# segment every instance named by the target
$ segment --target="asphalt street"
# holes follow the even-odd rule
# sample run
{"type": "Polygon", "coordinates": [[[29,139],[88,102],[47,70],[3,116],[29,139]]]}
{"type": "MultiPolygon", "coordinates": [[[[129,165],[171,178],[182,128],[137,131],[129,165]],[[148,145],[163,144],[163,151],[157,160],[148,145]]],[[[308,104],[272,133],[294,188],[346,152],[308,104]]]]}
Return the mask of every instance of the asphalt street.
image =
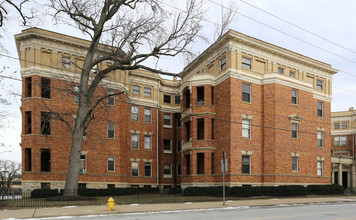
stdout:
{"type": "Polygon", "coordinates": [[[331,219],[335,220],[338,219],[343,220],[356,219],[356,203],[350,203],[318,204],[300,205],[296,204],[290,205],[286,205],[254,207],[238,207],[216,208],[206,209],[186,210],[164,211],[156,212],[134,213],[107,215],[77,216],[59,217],[62,219],[105,219],[109,220],[114,219],[137,220],[195,220],[199,219],[206,220],[234,220],[238,219],[259,220],[282,219],[286,219],[290,220],[297,219],[303,219],[324,220],[331,219]]]}

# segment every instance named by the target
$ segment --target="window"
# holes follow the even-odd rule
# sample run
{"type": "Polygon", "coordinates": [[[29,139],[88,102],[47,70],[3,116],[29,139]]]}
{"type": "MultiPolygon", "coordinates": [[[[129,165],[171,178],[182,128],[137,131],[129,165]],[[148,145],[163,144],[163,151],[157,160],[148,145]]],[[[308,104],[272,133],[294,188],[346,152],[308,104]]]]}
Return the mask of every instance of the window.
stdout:
{"type": "Polygon", "coordinates": [[[204,105],[204,87],[197,87],[197,105],[204,105]]]}
{"type": "Polygon", "coordinates": [[[175,96],[175,104],[180,104],[181,96],[177,95],[179,96],[175,96]]]}
{"type": "Polygon", "coordinates": [[[151,148],[151,135],[145,135],[144,138],[144,149],[150,150],[151,148]]]}
{"type": "Polygon", "coordinates": [[[316,89],[321,90],[323,90],[323,81],[318,79],[316,81],[316,89]]]}
{"type": "Polygon", "coordinates": [[[32,97],[32,79],[31,77],[27,77],[25,80],[25,97],[32,97]]]}
{"type": "Polygon", "coordinates": [[[296,89],[292,89],[292,104],[296,104],[294,105],[298,104],[298,91],[296,89]]]}
{"type": "Polygon", "coordinates": [[[295,72],[294,71],[290,71],[289,74],[290,77],[295,77],[295,72]]]}
{"type": "Polygon", "coordinates": [[[292,138],[298,138],[298,124],[294,123],[292,123],[292,138]]]}
{"type": "Polygon", "coordinates": [[[131,163],[131,176],[135,176],[133,177],[138,176],[139,176],[138,162],[134,161],[132,162],[131,163]]]}
{"type": "Polygon", "coordinates": [[[175,116],[176,120],[176,127],[181,127],[181,115],[182,114],[179,113],[175,114],[176,118],[175,116]]]}
{"type": "Polygon", "coordinates": [[[197,153],[197,174],[204,174],[204,153],[197,153]]]}
{"type": "Polygon", "coordinates": [[[298,157],[292,157],[292,172],[298,172],[298,157]]]}
{"type": "Polygon", "coordinates": [[[347,136],[334,136],[334,146],[343,146],[347,145],[347,136]]]}
{"type": "Polygon", "coordinates": [[[251,120],[249,120],[243,119],[242,122],[242,137],[247,138],[251,138],[251,120]]]}
{"type": "Polygon", "coordinates": [[[177,164],[177,175],[181,175],[181,164],[177,164]]]}
{"type": "Polygon", "coordinates": [[[204,118],[200,118],[198,119],[197,120],[197,139],[199,140],[203,140],[204,138],[204,118]]]}
{"type": "Polygon", "coordinates": [[[32,132],[32,115],[31,111],[26,111],[25,114],[25,134],[31,134],[32,132]]]}
{"type": "Polygon", "coordinates": [[[138,138],[138,134],[131,134],[131,148],[134,149],[139,149],[139,145],[138,140],[139,142],[138,138]]]}
{"type": "Polygon", "coordinates": [[[132,106],[131,109],[131,117],[132,121],[138,121],[139,119],[139,108],[136,106],[132,106]]]}
{"type": "Polygon", "coordinates": [[[41,97],[44,98],[50,98],[50,79],[45,78],[41,78],[41,97]]]}
{"type": "Polygon", "coordinates": [[[151,121],[151,109],[149,108],[145,108],[144,111],[144,122],[146,122],[150,123],[151,121]]]}
{"type": "Polygon", "coordinates": [[[334,129],[340,129],[340,123],[338,122],[337,121],[334,125],[334,129]]]}
{"type": "Polygon", "coordinates": [[[251,59],[249,58],[242,57],[242,68],[250,70],[252,69],[251,66],[251,59]]]}
{"type": "Polygon", "coordinates": [[[69,67],[70,69],[71,60],[70,62],[70,57],[64,56],[62,58],[62,65],[63,67],[68,69],[69,67]]]}
{"type": "Polygon", "coordinates": [[[334,146],[340,146],[340,136],[335,136],[334,139],[334,146]]]}
{"type": "Polygon", "coordinates": [[[347,136],[341,136],[340,138],[341,142],[341,146],[343,146],[347,145],[347,136]]]}
{"type": "Polygon", "coordinates": [[[80,173],[85,174],[86,172],[86,155],[81,155],[80,158],[80,173]]]}
{"type": "Polygon", "coordinates": [[[164,122],[163,120],[164,124],[165,128],[167,125],[167,127],[171,127],[171,114],[164,114],[164,122]]]}
{"type": "Polygon", "coordinates": [[[342,122],[341,124],[341,128],[344,129],[348,128],[347,127],[347,122],[342,122]]]}
{"type": "Polygon", "coordinates": [[[226,67],[226,57],[223,57],[220,61],[221,70],[225,69],[226,67]]]}
{"type": "Polygon", "coordinates": [[[319,102],[318,100],[317,107],[317,116],[319,117],[323,117],[323,102],[319,102]]]}
{"type": "Polygon", "coordinates": [[[113,122],[109,121],[108,120],[107,127],[107,138],[115,138],[115,124],[113,122]]]}
{"type": "Polygon", "coordinates": [[[51,113],[47,112],[41,112],[41,134],[44,135],[50,135],[51,131],[50,127],[51,113]]]}
{"type": "Polygon", "coordinates": [[[171,96],[169,95],[164,95],[164,103],[166,103],[170,104],[171,102],[171,96]]]}
{"type": "Polygon", "coordinates": [[[318,131],[317,134],[317,146],[319,147],[323,147],[323,137],[324,135],[322,131],[318,131]]]}
{"type": "Polygon", "coordinates": [[[177,152],[180,152],[181,150],[181,141],[177,141],[177,152]]]}
{"type": "Polygon", "coordinates": [[[323,176],[323,161],[317,161],[317,176],[323,176]]]}
{"type": "Polygon", "coordinates": [[[41,189],[44,190],[49,190],[50,188],[50,183],[41,183],[41,189]]]}
{"type": "Polygon", "coordinates": [[[163,140],[164,142],[164,153],[172,153],[171,144],[171,140],[169,139],[165,139],[163,140]]]}
{"type": "Polygon", "coordinates": [[[278,67],[278,73],[283,74],[284,74],[284,69],[280,67],[278,67]]]}
{"type": "MultiPolygon", "coordinates": [[[[115,96],[108,96],[107,99],[107,104],[110,105],[115,105],[115,96]]],[[[110,95],[114,94],[114,91],[110,90],[108,91],[108,95],[110,95]]]]}
{"type": "Polygon", "coordinates": [[[145,87],[144,90],[144,96],[147,97],[151,97],[151,88],[149,88],[145,87]]]}
{"type": "Polygon", "coordinates": [[[50,160],[51,162],[50,157],[50,149],[41,149],[41,172],[50,172],[50,160]]]}
{"type": "Polygon", "coordinates": [[[31,148],[25,148],[25,171],[32,171],[32,152],[31,148]]]}
{"type": "Polygon", "coordinates": [[[242,158],[242,173],[245,174],[250,174],[250,156],[247,156],[243,155],[242,158]]]}
{"type": "Polygon", "coordinates": [[[74,88],[74,103],[79,103],[79,88],[80,87],[76,86],[74,88]]]}
{"type": "Polygon", "coordinates": [[[214,131],[215,127],[214,129],[215,119],[211,119],[211,139],[214,140],[215,139],[214,135],[214,131]]]}
{"type": "Polygon", "coordinates": [[[250,84],[248,84],[242,83],[242,101],[244,102],[248,102],[249,104],[251,100],[250,93],[250,84]]]}
{"type": "Polygon", "coordinates": [[[140,95],[140,87],[135,85],[133,85],[132,88],[132,94],[135,95],[140,95]]]}
{"type": "Polygon", "coordinates": [[[151,177],[152,176],[151,171],[151,163],[149,162],[145,162],[144,165],[144,176],[147,177],[151,177]]]}
{"type": "Polygon", "coordinates": [[[107,170],[110,171],[115,171],[115,157],[113,156],[108,156],[107,163],[107,170]]]}
{"type": "Polygon", "coordinates": [[[86,188],[86,183],[79,183],[78,185],[78,189],[81,190],[87,189],[86,188]]]}
{"type": "Polygon", "coordinates": [[[211,105],[214,105],[214,87],[212,87],[211,90],[211,105]]]}
{"type": "Polygon", "coordinates": [[[164,164],[163,167],[163,171],[164,177],[171,177],[171,164],[164,164]]]}

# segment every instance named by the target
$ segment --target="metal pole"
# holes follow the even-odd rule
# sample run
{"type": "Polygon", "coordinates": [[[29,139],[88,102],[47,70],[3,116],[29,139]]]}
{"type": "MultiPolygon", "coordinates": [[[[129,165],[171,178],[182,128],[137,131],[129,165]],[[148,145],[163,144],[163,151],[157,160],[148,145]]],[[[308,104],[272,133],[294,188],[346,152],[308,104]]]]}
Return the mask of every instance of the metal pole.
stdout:
{"type": "Polygon", "coordinates": [[[225,165],[226,167],[225,160],[225,150],[223,153],[223,206],[225,206],[225,165]]]}

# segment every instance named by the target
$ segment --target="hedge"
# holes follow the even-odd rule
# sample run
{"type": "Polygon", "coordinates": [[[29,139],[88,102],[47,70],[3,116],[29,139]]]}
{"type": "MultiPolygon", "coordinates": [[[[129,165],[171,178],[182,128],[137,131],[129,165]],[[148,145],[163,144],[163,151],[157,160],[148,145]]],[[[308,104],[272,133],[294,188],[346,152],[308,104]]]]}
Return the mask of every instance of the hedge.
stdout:
{"type": "MultiPolygon", "coordinates": [[[[128,195],[142,193],[158,193],[160,192],[159,188],[123,188],[101,189],[92,189],[86,188],[88,189],[78,189],[78,195],[81,196],[97,197],[98,196],[113,196],[128,195]]],[[[49,197],[58,196],[58,190],[56,189],[51,190],[47,189],[36,189],[31,192],[31,198],[45,198],[49,197]]],[[[60,192],[60,195],[63,195],[63,188],[60,192]]]]}
{"type": "MultiPolygon", "coordinates": [[[[248,197],[255,196],[301,196],[313,194],[321,195],[340,194],[344,193],[344,190],[342,186],[337,185],[310,185],[306,187],[299,185],[293,185],[271,186],[264,186],[258,187],[246,186],[226,187],[226,196],[248,197]]],[[[185,188],[182,195],[189,196],[222,196],[222,187],[221,186],[217,187],[193,187],[185,188]]]]}

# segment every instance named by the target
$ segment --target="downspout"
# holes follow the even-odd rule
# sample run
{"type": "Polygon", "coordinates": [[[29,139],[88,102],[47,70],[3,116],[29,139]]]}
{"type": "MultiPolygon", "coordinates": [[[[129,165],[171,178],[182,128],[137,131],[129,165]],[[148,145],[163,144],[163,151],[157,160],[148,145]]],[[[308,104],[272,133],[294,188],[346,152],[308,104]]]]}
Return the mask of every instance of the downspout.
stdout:
{"type": "Polygon", "coordinates": [[[159,105],[160,87],[160,82],[158,78],[157,85],[157,103],[156,120],[156,132],[157,130],[156,139],[156,146],[157,156],[156,160],[157,168],[156,166],[157,183],[157,187],[159,187],[159,105]]]}

